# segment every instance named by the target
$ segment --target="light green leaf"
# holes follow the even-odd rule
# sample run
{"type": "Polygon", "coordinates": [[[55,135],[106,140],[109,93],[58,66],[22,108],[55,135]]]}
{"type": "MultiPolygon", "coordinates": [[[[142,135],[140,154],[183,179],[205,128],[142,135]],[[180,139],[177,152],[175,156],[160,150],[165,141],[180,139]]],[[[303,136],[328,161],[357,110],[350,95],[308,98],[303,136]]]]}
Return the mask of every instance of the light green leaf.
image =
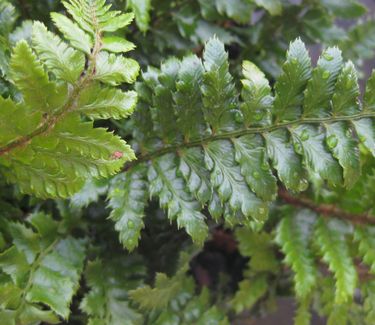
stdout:
{"type": "Polygon", "coordinates": [[[248,264],[250,268],[249,272],[269,272],[276,273],[279,268],[279,263],[276,257],[275,247],[274,247],[272,235],[268,233],[264,232],[256,232],[249,229],[243,227],[236,229],[235,235],[238,242],[240,252],[242,256],[249,257],[251,258],[248,264]]]}
{"type": "Polygon", "coordinates": [[[68,18],[60,14],[56,13],[52,13],[51,16],[52,19],[57,28],[59,29],[66,39],[70,41],[72,46],[81,51],[87,54],[91,54],[91,48],[93,47],[93,43],[89,35],[88,35],[76,24],[68,18]]]}
{"type": "Polygon", "coordinates": [[[38,60],[30,48],[26,41],[21,41],[15,46],[11,61],[11,78],[24,97],[24,101],[33,109],[47,112],[51,112],[55,107],[59,100],[57,99],[58,95],[55,84],[49,81],[47,73],[44,70],[42,64],[38,60]]]}
{"type": "Polygon", "coordinates": [[[340,227],[335,223],[327,223],[321,218],[317,223],[314,235],[316,239],[315,242],[319,250],[324,262],[326,262],[331,272],[333,272],[336,282],[335,304],[341,304],[350,301],[353,297],[354,291],[357,285],[357,273],[350,255],[348,246],[345,241],[344,235],[340,231],[340,227]]]}
{"type": "Polygon", "coordinates": [[[139,72],[139,65],[135,60],[127,58],[113,54],[109,54],[106,52],[100,52],[97,58],[96,68],[97,67],[94,79],[110,85],[114,86],[118,85],[122,83],[133,83],[137,77],[139,72]]]}
{"type": "Polygon", "coordinates": [[[118,119],[125,118],[132,114],[137,102],[137,93],[133,91],[129,91],[125,92],[118,89],[106,87],[102,87],[97,84],[95,84],[90,87],[85,89],[80,95],[77,106],[77,110],[92,119],[110,119],[108,118],[118,119]]]}
{"type": "Polygon", "coordinates": [[[150,21],[151,1],[152,0],[128,0],[127,3],[128,7],[134,12],[135,18],[136,23],[140,30],[145,33],[149,28],[150,21]]]}
{"type": "Polygon", "coordinates": [[[108,19],[104,19],[100,24],[100,29],[104,32],[114,32],[127,26],[132,22],[134,18],[134,14],[132,13],[124,13],[126,14],[122,14],[114,16],[114,18],[112,14],[108,15],[108,19]]]}
{"type": "Polygon", "coordinates": [[[293,217],[289,216],[284,216],[278,226],[276,234],[276,242],[280,245],[285,257],[285,263],[292,268],[294,275],[295,292],[298,298],[303,299],[307,297],[312,291],[316,285],[317,281],[317,272],[311,252],[308,246],[311,235],[305,232],[307,222],[306,218],[300,218],[300,216],[308,215],[309,218],[316,216],[310,212],[302,210],[299,214],[293,217]]]}
{"type": "Polygon", "coordinates": [[[267,278],[263,275],[254,278],[249,280],[247,278],[239,283],[239,288],[236,293],[231,303],[237,314],[241,313],[242,311],[251,309],[256,303],[260,299],[266,294],[268,287],[267,282],[267,278]]]}
{"type": "Polygon", "coordinates": [[[135,48],[135,44],[120,37],[112,36],[108,37],[103,37],[102,40],[102,49],[110,52],[117,53],[124,53],[132,50],[135,48]]]}
{"type": "Polygon", "coordinates": [[[42,23],[35,22],[33,26],[33,41],[35,48],[41,59],[51,71],[55,74],[57,78],[60,78],[71,83],[75,83],[84,69],[85,61],[84,55],[68,47],[59,37],[48,31],[42,23]]]}
{"type": "Polygon", "coordinates": [[[375,244],[374,227],[367,226],[365,227],[356,227],[354,234],[354,240],[358,243],[358,247],[359,253],[362,258],[364,263],[370,267],[371,273],[375,274],[375,244]]]}

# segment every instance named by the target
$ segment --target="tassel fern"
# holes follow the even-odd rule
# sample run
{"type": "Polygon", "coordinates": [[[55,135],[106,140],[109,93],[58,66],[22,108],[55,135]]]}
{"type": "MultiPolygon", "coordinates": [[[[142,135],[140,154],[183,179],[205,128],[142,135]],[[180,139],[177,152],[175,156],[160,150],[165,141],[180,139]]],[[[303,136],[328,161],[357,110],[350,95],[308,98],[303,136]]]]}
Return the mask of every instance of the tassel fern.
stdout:
{"type": "MultiPolygon", "coordinates": [[[[360,175],[359,146],[360,141],[373,152],[373,76],[369,79],[363,105],[359,101],[359,89],[356,71],[350,62],[344,63],[339,48],[329,48],[324,51],[314,69],[304,44],[299,39],[291,43],[282,73],[276,81],[273,93],[265,76],[253,63],[246,61],[243,65],[242,91],[238,92],[234,80],[229,71],[228,57],[223,45],[218,39],[213,38],[206,45],[202,60],[191,55],[181,60],[171,59],[162,64],[160,69],[150,68],[143,74],[143,81],[137,83],[140,99],[137,109],[131,119],[133,123],[134,147],[139,148],[138,161],[124,165],[125,175],[140,163],[149,165],[148,179],[145,185],[153,197],[159,198],[160,205],[168,210],[170,220],[176,220],[179,227],[184,227],[196,242],[202,242],[205,238],[205,218],[200,211],[206,206],[215,218],[222,217],[230,225],[244,225],[255,228],[261,226],[267,218],[269,207],[276,197],[276,178],[271,166],[276,170],[278,179],[289,189],[295,192],[305,191],[309,185],[308,179],[316,175],[333,186],[344,185],[350,189],[360,175]]],[[[134,245],[127,245],[127,239],[135,239],[123,235],[128,231],[117,226],[124,246],[133,250],[134,245]]],[[[113,215],[118,214],[115,207],[113,215]]]]}

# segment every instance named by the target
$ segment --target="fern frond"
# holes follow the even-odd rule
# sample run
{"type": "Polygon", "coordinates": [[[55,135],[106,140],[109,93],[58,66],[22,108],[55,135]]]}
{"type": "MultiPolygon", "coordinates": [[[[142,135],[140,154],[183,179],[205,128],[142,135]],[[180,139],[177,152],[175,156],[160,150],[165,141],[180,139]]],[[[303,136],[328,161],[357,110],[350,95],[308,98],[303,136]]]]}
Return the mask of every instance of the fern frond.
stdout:
{"type": "Polygon", "coordinates": [[[244,280],[239,283],[239,288],[231,302],[233,308],[237,314],[241,313],[242,311],[251,309],[256,303],[260,299],[266,294],[268,288],[267,283],[267,279],[265,275],[260,275],[260,276],[253,278],[249,280],[244,280]]]}
{"type": "Polygon", "coordinates": [[[184,187],[183,179],[177,175],[177,167],[174,162],[176,157],[172,153],[155,160],[148,171],[149,189],[151,196],[158,196],[162,207],[168,209],[168,215],[171,220],[176,219],[178,227],[184,227],[196,242],[203,244],[208,232],[208,228],[204,220],[205,216],[200,211],[200,205],[195,201],[193,197],[184,187]]]}
{"type": "Polygon", "coordinates": [[[209,291],[204,288],[199,295],[195,293],[195,284],[193,278],[186,274],[188,264],[186,262],[176,273],[173,277],[167,277],[165,274],[157,273],[154,287],[146,286],[130,291],[130,298],[140,306],[145,312],[149,312],[150,317],[149,322],[153,324],[162,324],[171,323],[181,325],[190,323],[199,324],[205,324],[212,323],[222,325],[229,325],[227,317],[215,306],[211,306],[209,291]],[[175,306],[179,306],[179,311],[177,314],[175,306]]]}
{"type": "Polygon", "coordinates": [[[127,3],[128,8],[130,8],[134,13],[136,23],[140,30],[144,33],[149,29],[150,19],[151,4],[151,0],[128,0],[127,3]]]}
{"type": "MultiPolygon", "coordinates": [[[[304,99],[303,92],[311,75],[311,60],[304,44],[301,40],[298,39],[291,44],[287,53],[287,60],[283,66],[283,72],[275,84],[275,93],[276,93],[274,105],[274,110],[277,120],[280,121],[294,120],[300,117],[302,104],[304,99]]],[[[304,110],[308,110],[307,106],[304,110]]]]}
{"type": "Polygon", "coordinates": [[[315,242],[324,261],[328,264],[329,268],[335,277],[336,283],[336,287],[335,302],[338,304],[342,304],[352,300],[357,283],[357,273],[350,255],[348,247],[339,225],[340,224],[324,222],[322,218],[316,223],[315,235],[317,240],[315,242]]]}
{"type": "Polygon", "coordinates": [[[247,257],[251,258],[249,263],[250,271],[261,272],[269,271],[275,273],[279,268],[279,264],[276,258],[275,252],[275,248],[272,242],[272,235],[265,232],[256,232],[249,229],[243,228],[238,228],[235,233],[241,255],[247,257]]]}
{"type": "Polygon", "coordinates": [[[0,313],[6,314],[11,324],[26,324],[42,321],[55,324],[59,322],[59,316],[66,320],[71,312],[69,306],[73,296],[77,289],[81,275],[85,254],[85,249],[83,241],[64,235],[59,234],[59,224],[49,216],[42,213],[30,215],[29,221],[35,230],[18,223],[9,223],[6,230],[12,238],[13,245],[0,254],[0,269],[9,276],[9,280],[0,284],[1,289],[0,300],[6,302],[0,306],[0,313]],[[48,306],[47,310],[42,306],[48,306]]]}
{"type": "Polygon", "coordinates": [[[79,308],[89,316],[89,324],[96,325],[109,325],[138,324],[142,323],[143,317],[136,309],[131,306],[128,297],[129,291],[137,287],[142,284],[145,270],[141,264],[141,260],[135,256],[126,258],[113,258],[110,260],[97,260],[89,262],[86,271],[85,277],[90,290],[84,297],[79,308]]]}
{"type": "Polygon", "coordinates": [[[45,63],[48,68],[55,74],[57,78],[62,79],[72,84],[75,83],[83,71],[85,63],[85,59],[83,54],[68,47],[59,37],[48,31],[44,24],[37,22],[35,22],[33,26],[33,42],[40,57],[45,63]]]}
{"type": "Polygon", "coordinates": [[[77,49],[89,55],[94,44],[91,37],[84,32],[80,27],[67,17],[57,13],[51,13],[51,17],[54,23],[59,30],[64,36],[68,40],[69,40],[71,45],[77,49]]]}
{"type": "Polygon", "coordinates": [[[289,216],[283,217],[278,226],[276,236],[276,242],[280,245],[285,257],[285,263],[291,267],[294,273],[295,290],[297,297],[301,300],[305,299],[311,293],[315,286],[317,281],[317,271],[309,245],[309,237],[311,237],[311,228],[309,234],[304,228],[307,218],[314,218],[315,214],[311,215],[308,211],[303,210],[294,216],[289,216]]]}
{"type": "Polygon", "coordinates": [[[214,142],[210,142],[208,145],[203,147],[205,152],[205,159],[207,168],[211,173],[211,180],[212,186],[216,189],[223,204],[227,202],[228,206],[233,212],[233,218],[229,215],[225,215],[225,219],[232,225],[239,223],[246,223],[246,220],[236,220],[235,212],[238,211],[246,217],[252,216],[256,221],[263,222],[268,213],[268,208],[267,204],[257,197],[248,187],[243,176],[242,176],[240,167],[235,162],[234,152],[232,144],[226,140],[219,140],[214,142]]]}
{"type": "Polygon", "coordinates": [[[206,45],[203,57],[203,62],[205,69],[201,89],[203,96],[203,111],[205,119],[212,128],[212,132],[215,133],[219,132],[223,129],[231,128],[233,121],[233,116],[231,113],[237,105],[237,101],[233,79],[229,72],[228,54],[225,51],[224,46],[218,39],[214,38],[206,44],[206,45]]]}
{"type": "Polygon", "coordinates": [[[375,273],[375,250],[374,227],[356,227],[354,234],[354,239],[358,244],[358,249],[364,263],[365,263],[369,266],[372,273],[375,273]]]}
{"type": "Polygon", "coordinates": [[[113,54],[109,54],[106,52],[102,52],[98,55],[96,67],[96,71],[94,79],[107,84],[114,86],[118,85],[122,83],[133,83],[137,77],[139,72],[139,65],[135,60],[127,58],[113,54]]]}
{"type": "Polygon", "coordinates": [[[39,110],[45,112],[50,113],[64,102],[65,98],[62,94],[58,94],[57,88],[55,84],[49,80],[48,76],[44,69],[42,64],[33,52],[26,41],[20,41],[14,49],[10,65],[10,74],[12,80],[20,91],[23,97],[25,104],[33,110],[39,110]]]}
{"type": "Polygon", "coordinates": [[[11,182],[16,182],[22,192],[36,194],[41,197],[70,197],[82,187],[86,179],[108,177],[119,171],[125,162],[135,158],[132,150],[123,140],[102,128],[94,128],[93,123],[82,121],[82,114],[92,119],[111,118],[119,119],[129,116],[133,111],[137,98],[134,91],[124,92],[111,86],[134,82],[139,69],[137,61],[104,51],[101,33],[105,31],[109,32],[129,23],[132,15],[110,11],[110,6],[105,5],[105,1],[72,0],[64,3],[72,14],[74,21],[59,14],[52,14],[55,24],[70,43],[66,43],[50,31],[40,21],[33,24],[33,44],[36,54],[26,41],[19,42],[13,51],[10,67],[10,77],[22,96],[22,101],[17,102],[1,98],[0,125],[4,126],[0,133],[0,173],[11,182]],[[90,36],[87,26],[82,23],[86,22],[94,33],[90,36]],[[109,86],[101,86],[101,81],[109,86]],[[83,9],[77,12],[77,8],[83,9]]]}
{"type": "MultiPolygon", "coordinates": [[[[359,144],[355,134],[374,153],[373,111],[374,76],[369,79],[363,105],[359,103],[359,90],[356,72],[352,64],[343,62],[340,50],[333,48],[326,49],[318,61],[317,67],[313,68],[305,46],[299,39],[291,43],[281,76],[276,81],[274,99],[269,83],[262,72],[252,63],[244,61],[241,91],[237,90],[229,69],[228,57],[223,45],[216,37],[207,42],[202,59],[191,55],[180,61],[173,57],[162,64],[161,69],[149,68],[143,75],[143,81],[137,84],[140,101],[133,118],[135,146],[140,149],[139,160],[154,166],[169,159],[168,170],[176,170],[177,182],[171,182],[167,192],[161,182],[157,181],[165,171],[153,168],[152,176],[147,186],[152,187],[154,196],[159,197],[162,207],[168,207],[170,220],[174,218],[181,204],[177,195],[165,194],[188,189],[188,203],[183,211],[195,217],[205,205],[215,219],[223,216],[228,225],[240,224],[259,228],[267,217],[269,204],[276,199],[276,178],[271,166],[275,168],[278,178],[288,189],[298,192],[307,190],[309,176],[316,175],[329,184],[352,187],[360,175],[359,144]],[[177,169],[181,172],[183,178],[178,178],[177,169]]],[[[195,227],[205,227],[201,216],[195,227]]],[[[135,163],[125,166],[125,171],[134,167],[135,163]]]]}
{"type": "Polygon", "coordinates": [[[110,217],[115,223],[115,228],[120,234],[120,241],[128,250],[132,251],[138,244],[138,239],[140,236],[140,232],[144,226],[142,219],[144,215],[144,210],[147,200],[146,166],[141,165],[137,168],[133,169],[129,174],[121,174],[114,179],[110,187],[109,196],[109,207],[113,209],[110,217]]]}
{"type": "Polygon", "coordinates": [[[114,32],[127,26],[133,19],[134,15],[130,13],[123,14],[119,11],[110,11],[111,5],[106,4],[106,0],[71,0],[69,1],[62,1],[65,7],[82,29],[88,32],[93,36],[98,33],[105,32],[114,32]]]}
{"type": "Polygon", "coordinates": [[[132,114],[137,102],[137,93],[133,91],[128,91],[124,92],[123,90],[106,87],[102,87],[98,84],[93,84],[84,90],[81,94],[79,98],[77,111],[92,119],[110,119],[108,118],[118,119],[125,118],[132,114]]]}

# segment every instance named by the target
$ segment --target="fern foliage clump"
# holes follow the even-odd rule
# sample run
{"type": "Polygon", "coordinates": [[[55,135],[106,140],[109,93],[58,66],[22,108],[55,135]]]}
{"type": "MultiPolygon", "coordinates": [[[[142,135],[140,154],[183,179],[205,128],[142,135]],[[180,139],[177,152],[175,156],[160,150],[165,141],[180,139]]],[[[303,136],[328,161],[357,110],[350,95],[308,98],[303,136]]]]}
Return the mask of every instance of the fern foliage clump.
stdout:
{"type": "Polygon", "coordinates": [[[300,1],[262,0],[173,0],[42,0],[35,2],[0,0],[0,325],[70,324],[74,325],[207,324],[215,325],[253,323],[286,303],[293,305],[293,315],[288,315],[287,324],[310,325],[318,315],[329,325],[375,324],[375,208],[375,73],[365,68],[374,56],[374,20],[358,0],[304,0],[300,1]]]}

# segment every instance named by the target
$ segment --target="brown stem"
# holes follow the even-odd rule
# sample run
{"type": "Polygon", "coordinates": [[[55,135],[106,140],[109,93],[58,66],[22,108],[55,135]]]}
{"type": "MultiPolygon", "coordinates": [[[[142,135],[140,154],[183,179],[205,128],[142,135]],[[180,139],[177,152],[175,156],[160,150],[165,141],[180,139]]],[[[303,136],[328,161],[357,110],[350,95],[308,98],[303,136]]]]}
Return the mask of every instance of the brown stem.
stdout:
{"type": "Polygon", "coordinates": [[[311,210],[315,212],[320,215],[328,217],[335,217],[344,220],[349,221],[354,224],[368,224],[375,225],[375,216],[372,216],[365,213],[361,214],[353,214],[345,211],[333,205],[325,204],[317,205],[312,201],[306,198],[302,198],[293,196],[286,190],[281,187],[278,192],[279,197],[285,202],[291,205],[298,207],[306,208],[311,210]]]}

